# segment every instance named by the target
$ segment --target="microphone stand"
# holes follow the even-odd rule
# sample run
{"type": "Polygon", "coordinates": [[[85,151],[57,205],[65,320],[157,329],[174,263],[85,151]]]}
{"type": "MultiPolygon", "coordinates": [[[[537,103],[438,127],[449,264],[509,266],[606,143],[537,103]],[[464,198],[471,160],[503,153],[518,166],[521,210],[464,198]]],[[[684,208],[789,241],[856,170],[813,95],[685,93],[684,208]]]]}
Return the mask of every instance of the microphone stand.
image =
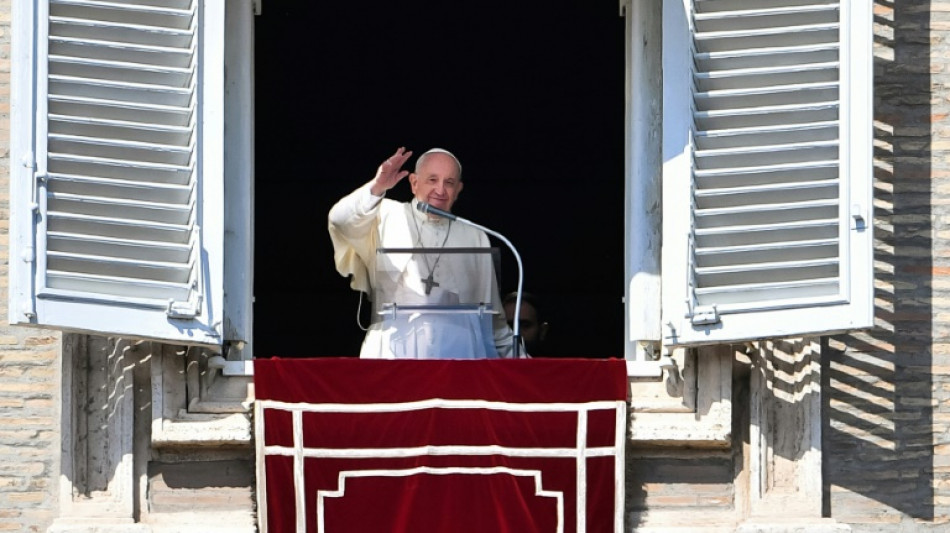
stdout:
{"type": "Polygon", "coordinates": [[[418,201],[417,205],[417,209],[422,212],[428,214],[433,214],[449,220],[456,221],[479,229],[497,238],[508,246],[515,258],[518,266],[518,279],[515,308],[513,322],[513,354],[514,358],[519,358],[521,354],[520,315],[523,287],[523,265],[520,255],[512,243],[500,233],[449,212],[436,208],[425,202],[418,201]]]}

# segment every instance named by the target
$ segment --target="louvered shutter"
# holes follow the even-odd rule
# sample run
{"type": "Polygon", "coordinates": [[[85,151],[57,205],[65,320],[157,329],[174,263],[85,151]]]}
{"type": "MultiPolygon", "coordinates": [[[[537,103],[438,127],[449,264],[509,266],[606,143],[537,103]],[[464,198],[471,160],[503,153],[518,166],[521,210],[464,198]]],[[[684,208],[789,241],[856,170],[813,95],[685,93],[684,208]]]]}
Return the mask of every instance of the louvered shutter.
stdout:
{"type": "Polygon", "coordinates": [[[12,238],[10,321],[19,323],[192,343],[221,343],[223,143],[223,77],[224,1],[172,0],[51,0],[15,7],[13,143],[12,148],[12,238]]]}
{"type": "Polygon", "coordinates": [[[667,344],[713,343],[869,328],[873,317],[871,161],[871,20],[869,3],[789,0],[688,0],[664,3],[663,120],[663,327],[667,344]]]}

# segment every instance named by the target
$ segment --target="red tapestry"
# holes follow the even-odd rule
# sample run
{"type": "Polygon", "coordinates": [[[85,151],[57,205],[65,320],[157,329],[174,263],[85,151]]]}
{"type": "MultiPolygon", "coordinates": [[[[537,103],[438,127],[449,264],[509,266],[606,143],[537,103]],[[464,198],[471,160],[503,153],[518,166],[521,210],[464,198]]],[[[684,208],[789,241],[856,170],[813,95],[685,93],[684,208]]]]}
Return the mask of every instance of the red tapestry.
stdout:
{"type": "Polygon", "coordinates": [[[258,470],[259,519],[261,532],[371,533],[594,532],[622,532],[626,375],[624,360],[547,359],[454,361],[364,360],[349,358],[315,359],[260,359],[255,361],[256,427],[258,470]]]}

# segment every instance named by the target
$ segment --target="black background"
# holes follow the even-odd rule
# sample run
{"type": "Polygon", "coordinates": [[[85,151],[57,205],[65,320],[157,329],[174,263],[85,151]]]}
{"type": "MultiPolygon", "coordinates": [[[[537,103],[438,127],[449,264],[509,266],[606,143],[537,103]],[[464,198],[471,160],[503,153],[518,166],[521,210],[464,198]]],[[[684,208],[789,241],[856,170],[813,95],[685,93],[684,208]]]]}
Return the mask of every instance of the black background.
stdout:
{"type": "MultiPolygon", "coordinates": [[[[269,2],[256,20],[255,356],[356,356],[363,334],[356,324],[358,296],[334,269],[325,216],[334,201],[372,178],[379,163],[403,145],[418,154],[434,146],[449,149],[462,161],[465,187],[452,211],[507,236],[523,257],[526,290],[539,295],[552,331],[545,356],[623,357],[623,260],[624,24],[616,1],[519,2],[494,0],[474,2],[370,2],[269,2]]],[[[492,240],[502,250],[501,293],[517,288],[517,264],[503,243],[492,240]]],[[[401,201],[411,198],[407,179],[388,195],[401,201]]],[[[415,155],[404,168],[413,168],[415,155]]]]}

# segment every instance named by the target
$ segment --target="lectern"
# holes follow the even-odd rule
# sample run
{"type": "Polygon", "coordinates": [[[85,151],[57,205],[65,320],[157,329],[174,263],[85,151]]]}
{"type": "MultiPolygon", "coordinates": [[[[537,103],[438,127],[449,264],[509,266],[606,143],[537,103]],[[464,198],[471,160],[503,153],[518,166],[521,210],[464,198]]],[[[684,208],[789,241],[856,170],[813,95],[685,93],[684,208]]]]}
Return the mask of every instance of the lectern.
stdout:
{"type": "Polygon", "coordinates": [[[468,248],[378,248],[372,282],[373,330],[367,339],[382,357],[406,359],[480,359],[497,357],[493,334],[493,322],[504,319],[502,306],[499,301],[496,274],[498,250],[489,246],[468,248]]]}

